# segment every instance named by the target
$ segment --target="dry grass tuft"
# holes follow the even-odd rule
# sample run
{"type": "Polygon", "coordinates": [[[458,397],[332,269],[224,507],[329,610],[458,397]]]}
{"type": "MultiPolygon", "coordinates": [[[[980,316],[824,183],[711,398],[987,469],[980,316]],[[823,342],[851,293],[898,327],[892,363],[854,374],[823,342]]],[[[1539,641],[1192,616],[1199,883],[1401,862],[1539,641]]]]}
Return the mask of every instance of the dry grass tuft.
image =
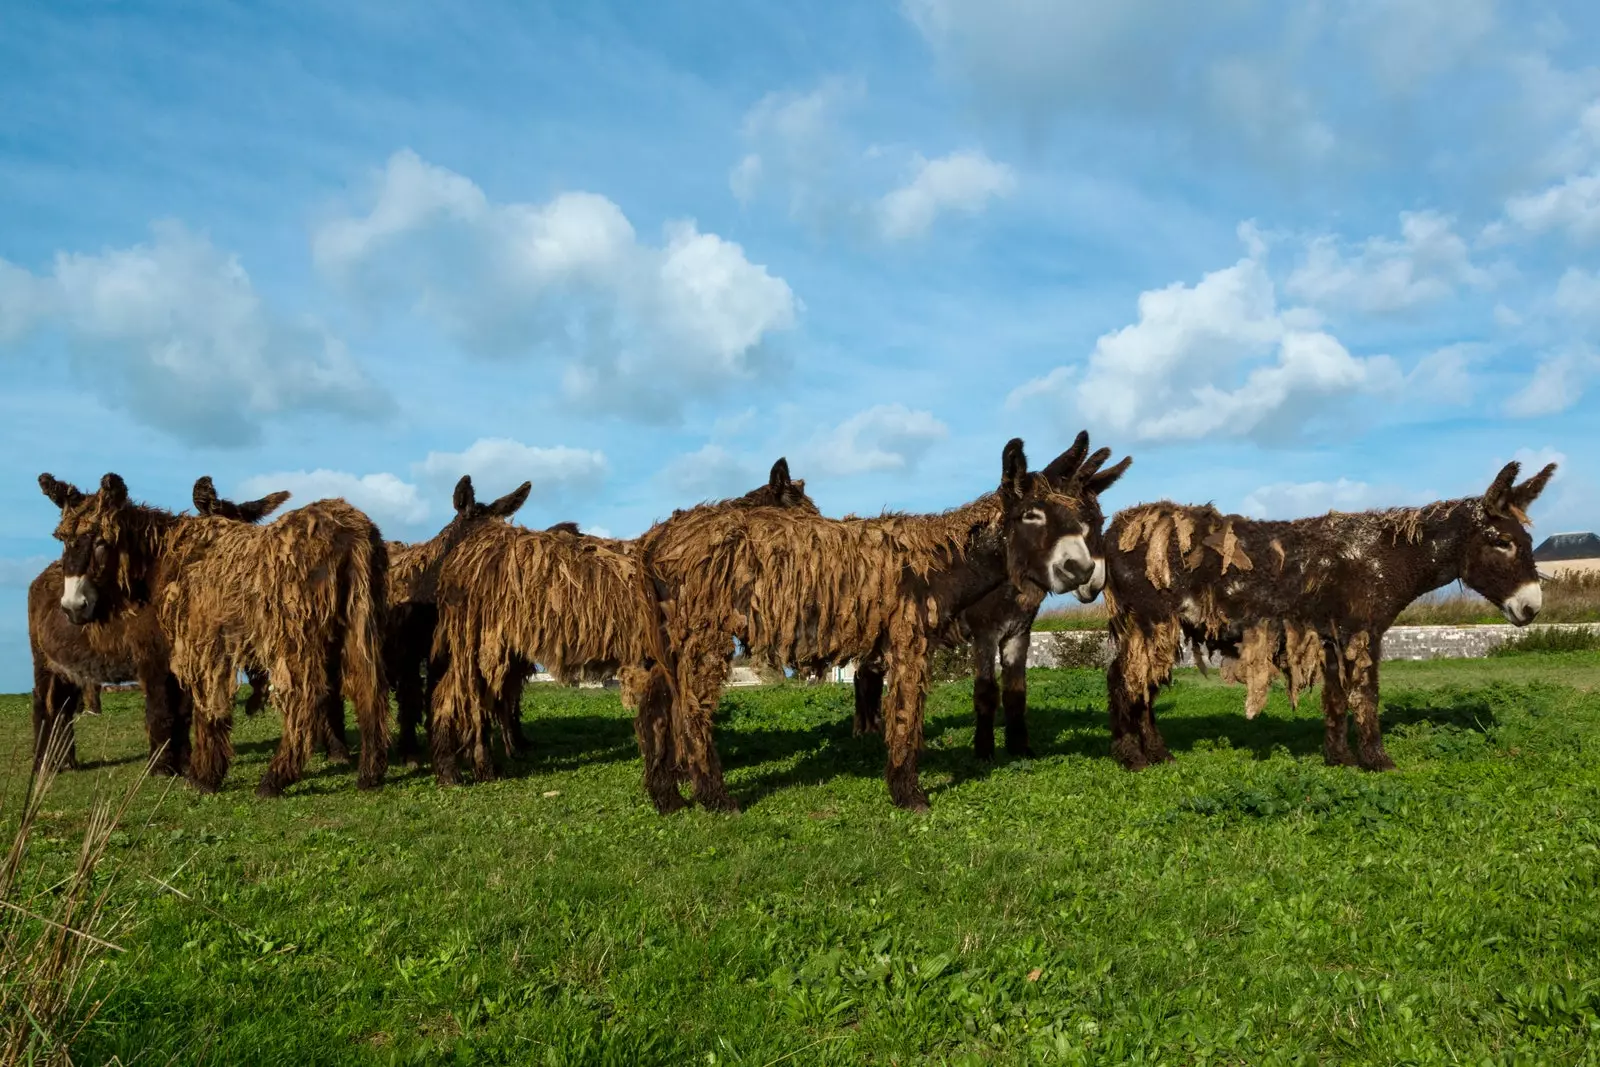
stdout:
{"type": "MultiPolygon", "coordinates": [[[[101,963],[106,953],[123,951],[113,940],[127,916],[108,907],[115,880],[98,875],[112,837],[149,772],[149,766],[121,797],[98,796],[91,808],[79,853],[71,872],[55,880],[28,866],[28,850],[45,799],[63,762],[69,734],[60,730],[50,740],[43,762],[30,772],[11,833],[11,846],[0,869],[0,1066],[70,1064],[72,1046],[94,1019],[103,1003],[101,963]]],[[[10,823],[9,789],[0,790],[0,820],[10,823]]]]}

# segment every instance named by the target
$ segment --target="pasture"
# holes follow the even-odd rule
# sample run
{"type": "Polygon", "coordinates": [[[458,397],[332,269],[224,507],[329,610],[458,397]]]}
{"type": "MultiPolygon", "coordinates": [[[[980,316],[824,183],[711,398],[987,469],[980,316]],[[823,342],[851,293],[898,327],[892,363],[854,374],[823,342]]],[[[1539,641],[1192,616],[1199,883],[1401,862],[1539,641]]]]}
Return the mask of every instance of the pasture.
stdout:
{"type": "MultiPolygon", "coordinates": [[[[739,816],[691,810],[660,818],[642,791],[633,725],[613,692],[529,685],[521,714],[534,750],[496,782],[441,791],[429,772],[395,767],[381,791],[357,793],[353,769],[314,759],[306,779],[273,803],[252,794],[280,733],[276,712],[236,721],[237,762],[216,796],[154,778],[140,792],[102,870],[126,915],[99,981],[105,1004],[73,1052],[77,1063],[313,1063],[784,1064],[1600,1062],[1600,1053],[1600,652],[1567,652],[1383,665],[1382,725],[1399,772],[1381,776],[1323,766],[1321,709],[1313,696],[1295,714],[1278,688],[1262,717],[1244,720],[1243,690],[1182,670],[1157,705],[1176,763],[1129,775],[1109,757],[1103,671],[1030,671],[1028,693],[1036,760],[973,758],[970,680],[932,690],[922,779],[935,799],[929,815],[885,803],[883,740],[851,737],[851,687],[789,684],[723,693],[717,735],[739,816]]],[[[146,746],[138,693],[106,693],[103,717],[79,719],[78,754],[89,768],[60,776],[34,833],[32,860],[46,880],[73,862],[94,790],[125,788],[140,772],[146,746]]],[[[27,696],[0,697],[0,721],[17,791],[29,750],[27,696]]]]}

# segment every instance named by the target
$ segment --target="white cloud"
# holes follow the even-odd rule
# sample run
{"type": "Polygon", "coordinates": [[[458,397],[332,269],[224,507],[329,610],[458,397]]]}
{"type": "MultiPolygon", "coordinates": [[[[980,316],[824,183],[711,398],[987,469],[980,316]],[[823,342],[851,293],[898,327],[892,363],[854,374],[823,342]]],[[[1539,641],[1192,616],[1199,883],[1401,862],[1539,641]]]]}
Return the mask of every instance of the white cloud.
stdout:
{"type": "Polygon", "coordinates": [[[613,537],[612,533],[607,527],[601,526],[584,526],[580,525],[580,532],[595,537],[609,539],[613,537]]]}
{"type": "Polygon", "coordinates": [[[1600,275],[1574,267],[1566,270],[1558,282],[1553,301],[1557,310],[1572,319],[1600,321],[1600,275]]]}
{"type": "Polygon", "coordinates": [[[1472,264],[1467,243],[1453,231],[1453,219],[1431,211],[1401,213],[1401,239],[1370,237],[1350,255],[1341,250],[1339,239],[1329,234],[1315,238],[1309,244],[1305,258],[1286,280],[1285,290],[1294,297],[1319,307],[1377,314],[1400,312],[1448,297],[1461,285],[1487,289],[1493,280],[1489,272],[1472,264]]]}
{"type": "Polygon", "coordinates": [[[1239,230],[1251,253],[1230,267],[1209,273],[1193,287],[1179,283],[1140,294],[1138,322],[1100,336],[1077,385],[1059,371],[1021,387],[1013,396],[1055,395],[1073,402],[1085,420],[1138,440],[1176,440],[1206,437],[1273,437],[1344,397],[1395,389],[1403,380],[1389,356],[1355,357],[1319,325],[1315,314],[1300,308],[1279,309],[1273,284],[1259,257],[1265,252],[1254,228],[1246,225],[1239,230]],[[1222,384],[1237,379],[1243,370],[1243,381],[1230,390],[1222,384]]]}
{"type": "Polygon", "coordinates": [[[1470,343],[1459,343],[1438,349],[1423,357],[1406,376],[1406,392],[1408,396],[1424,402],[1455,404],[1468,404],[1476,393],[1478,384],[1471,372],[1471,368],[1485,359],[1488,354],[1482,346],[1470,343]]]}
{"type": "Polygon", "coordinates": [[[459,453],[432,452],[412,469],[419,480],[446,493],[463,474],[471,475],[481,498],[508,492],[526,480],[533,482],[529,497],[538,498],[552,496],[564,490],[584,491],[596,488],[608,474],[608,463],[602,452],[559,446],[547,448],[531,446],[507,438],[484,438],[459,453]]]}
{"type": "Polygon", "coordinates": [[[237,497],[241,499],[258,497],[280,490],[289,490],[293,495],[293,506],[298,507],[326,498],[342,498],[369,515],[377,523],[415,524],[425,520],[430,514],[429,504],[422,497],[416,485],[406,482],[391,473],[378,473],[361,476],[345,472],[325,469],[270,473],[247,478],[238,486],[237,497]]]}
{"type": "Polygon", "coordinates": [[[759,155],[752,153],[747,155],[731,170],[729,178],[730,189],[741,204],[747,204],[754,198],[763,170],[762,160],[759,155]]]}
{"type": "Polygon", "coordinates": [[[909,409],[900,403],[878,405],[855,414],[835,427],[819,432],[799,453],[799,469],[814,473],[819,477],[831,476],[842,477],[880,471],[911,469],[932,445],[948,436],[948,427],[929,412],[909,409]]]}
{"type": "Polygon", "coordinates": [[[1241,514],[1262,519],[1287,519],[1322,514],[1330,510],[1357,511],[1375,508],[1421,504],[1438,498],[1433,491],[1409,491],[1391,486],[1376,486],[1342,477],[1333,482],[1319,481],[1301,483],[1281,482],[1260,487],[1247,495],[1241,505],[1241,514]]]}
{"type": "Polygon", "coordinates": [[[295,410],[318,409],[368,416],[387,409],[390,401],[336,340],[312,324],[287,321],[268,310],[238,259],[215,248],[205,236],[170,221],[154,224],[152,242],[93,255],[58,253],[50,276],[38,278],[8,265],[0,265],[0,341],[18,339],[31,326],[60,325],[70,338],[73,363],[87,384],[109,405],[126,408],[134,418],[195,444],[236,445],[255,440],[265,419],[295,410]]]}
{"type": "Polygon", "coordinates": [[[716,443],[709,443],[694,452],[678,456],[664,467],[660,476],[665,485],[675,493],[690,499],[721,499],[742,494],[755,487],[760,476],[755,464],[716,443]]]}
{"type": "Polygon", "coordinates": [[[1035,398],[1047,398],[1066,394],[1069,386],[1077,377],[1078,368],[1074,366],[1060,366],[1052,370],[1045,375],[1027,382],[1011,390],[1007,397],[1005,406],[1010,410],[1023,406],[1035,398]]]}
{"type": "Polygon", "coordinates": [[[959,211],[975,214],[984,210],[992,198],[1010,195],[1016,183],[1011,167],[989,159],[982,151],[963,151],[933,160],[917,158],[915,174],[909,183],[883,197],[878,207],[881,230],[888,240],[900,240],[924,234],[942,211],[959,211]]]}
{"type": "Polygon", "coordinates": [[[1528,383],[1505,403],[1505,413],[1515,417],[1534,417],[1559,413],[1572,407],[1581,398],[1590,378],[1600,371],[1600,356],[1586,346],[1574,346],[1548,355],[1541,359],[1528,383]]]}
{"type": "Polygon", "coordinates": [[[856,153],[847,147],[840,126],[842,113],[864,96],[864,87],[856,80],[830,77],[809,92],[777,91],[768,93],[745,114],[741,134],[750,150],[730,172],[730,187],[742,204],[755,199],[763,185],[776,185],[787,198],[789,214],[796,218],[826,219],[850,209],[850,197],[842,188],[841,165],[856,153]]]}
{"type": "Polygon", "coordinates": [[[49,556],[33,556],[18,558],[0,558],[0,588],[26,587],[57,557],[49,556]]]}
{"type": "Polygon", "coordinates": [[[686,398],[749,376],[763,363],[768,338],[794,325],[801,305],[785,282],[747,259],[742,248],[683,220],[668,224],[660,247],[641,242],[617,205],[596,193],[564,193],[543,204],[491,203],[471,181],[403,150],[390,158],[368,214],[330,221],[313,235],[316,266],[349,293],[373,300],[400,300],[436,321],[450,337],[473,352],[490,356],[531,355],[566,363],[562,377],[569,399],[589,407],[668,421],[677,417],[686,398]]]}
{"type": "MultiPolygon", "coordinates": [[[[1600,239],[1600,169],[1585,174],[1573,175],[1539,192],[1512,197],[1506,204],[1506,215],[1509,221],[1528,233],[1539,234],[1554,231],[1562,232],[1575,243],[1588,244],[1600,239]]],[[[1486,237],[1492,240],[1501,237],[1503,229],[1492,225],[1486,232],[1486,237]]]]}

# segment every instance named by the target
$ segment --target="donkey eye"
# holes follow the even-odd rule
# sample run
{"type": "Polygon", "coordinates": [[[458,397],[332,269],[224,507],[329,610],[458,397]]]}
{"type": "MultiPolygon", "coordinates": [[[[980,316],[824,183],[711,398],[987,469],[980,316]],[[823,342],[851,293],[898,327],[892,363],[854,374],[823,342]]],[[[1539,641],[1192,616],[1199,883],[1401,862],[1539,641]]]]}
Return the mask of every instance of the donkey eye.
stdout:
{"type": "Polygon", "coordinates": [[[1026,512],[1022,517],[1022,522],[1026,524],[1035,525],[1041,525],[1046,523],[1047,518],[1043,510],[1038,508],[1033,508],[1026,512]]]}

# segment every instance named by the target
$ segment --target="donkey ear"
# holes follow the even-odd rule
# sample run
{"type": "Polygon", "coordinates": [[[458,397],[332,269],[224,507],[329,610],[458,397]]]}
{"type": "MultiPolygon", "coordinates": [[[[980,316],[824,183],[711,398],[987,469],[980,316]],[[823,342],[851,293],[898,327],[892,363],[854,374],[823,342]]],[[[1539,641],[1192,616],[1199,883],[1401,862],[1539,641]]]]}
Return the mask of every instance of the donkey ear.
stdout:
{"type": "Polygon", "coordinates": [[[241,503],[237,507],[240,520],[249,523],[256,523],[279,508],[292,494],[288,491],[277,491],[256,500],[241,503]]]}
{"type": "Polygon", "coordinates": [[[784,491],[792,482],[786,457],[780,457],[773,465],[769,474],[769,486],[781,500],[784,491]]]}
{"type": "Polygon", "coordinates": [[[518,488],[496,500],[488,506],[487,511],[490,515],[501,518],[507,518],[516,512],[525,502],[531,490],[531,481],[525,481],[518,488]]]}
{"type": "Polygon", "coordinates": [[[219,500],[212,477],[208,475],[197,479],[193,486],[192,493],[192,501],[197,512],[201,515],[212,515],[217,512],[219,500]]]}
{"type": "Polygon", "coordinates": [[[105,499],[114,505],[126,504],[128,498],[127,486],[121,476],[115,473],[108,472],[101,480],[100,492],[105,499]]]}
{"type": "Polygon", "coordinates": [[[1499,517],[1512,517],[1510,512],[1513,502],[1511,494],[1516,477],[1520,469],[1520,464],[1516,461],[1511,461],[1504,466],[1484,494],[1482,500],[1484,509],[1489,515],[1499,517]]]}
{"type": "Polygon", "coordinates": [[[1003,449],[1003,462],[1002,477],[1000,489],[1003,494],[1015,498],[1021,498],[1027,492],[1029,473],[1022,438],[1012,438],[1003,449]]]}
{"type": "Polygon", "coordinates": [[[1076,473],[1088,450],[1089,436],[1086,430],[1080,430],[1072,445],[1049,464],[1041,473],[1053,481],[1064,482],[1069,479],[1076,473]]]}
{"type": "Polygon", "coordinates": [[[455,487],[453,495],[453,503],[454,509],[459,515],[471,509],[476,504],[475,491],[470,475],[463,474],[455,487]]]}
{"type": "Polygon", "coordinates": [[[1512,501],[1518,506],[1525,509],[1529,505],[1542,493],[1557,470],[1557,463],[1550,463],[1539,472],[1511,490],[1512,501]]]}
{"type": "Polygon", "coordinates": [[[554,524],[546,528],[546,532],[557,533],[565,533],[575,535],[581,535],[579,524],[571,521],[562,521],[554,524]]]}
{"type": "Polygon", "coordinates": [[[81,502],[85,495],[72,484],[57,479],[51,474],[47,472],[39,475],[38,481],[42,491],[59,509],[64,510],[81,502]]]}
{"type": "Polygon", "coordinates": [[[1132,463],[1131,456],[1125,458],[1112,467],[1095,473],[1084,481],[1084,488],[1089,494],[1097,496],[1118,481],[1132,463]]]}

